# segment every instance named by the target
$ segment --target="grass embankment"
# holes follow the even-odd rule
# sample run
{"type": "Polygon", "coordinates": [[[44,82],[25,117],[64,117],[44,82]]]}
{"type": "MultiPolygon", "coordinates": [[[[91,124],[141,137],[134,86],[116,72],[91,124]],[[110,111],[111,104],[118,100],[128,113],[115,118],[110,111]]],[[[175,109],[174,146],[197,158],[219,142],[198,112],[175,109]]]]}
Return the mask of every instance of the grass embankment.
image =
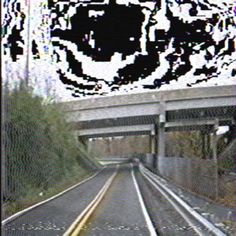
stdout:
{"type": "Polygon", "coordinates": [[[30,88],[22,85],[12,91],[4,90],[3,117],[3,156],[2,161],[3,169],[2,178],[3,194],[4,218],[38,202],[48,198],[66,189],[92,174],[98,165],[95,160],[89,159],[88,161],[85,145],[78,143],[74,136],[72,127],[66,122],[65,117],[58,104],[45,102],[43,98],[34,95],[30,88]]]}

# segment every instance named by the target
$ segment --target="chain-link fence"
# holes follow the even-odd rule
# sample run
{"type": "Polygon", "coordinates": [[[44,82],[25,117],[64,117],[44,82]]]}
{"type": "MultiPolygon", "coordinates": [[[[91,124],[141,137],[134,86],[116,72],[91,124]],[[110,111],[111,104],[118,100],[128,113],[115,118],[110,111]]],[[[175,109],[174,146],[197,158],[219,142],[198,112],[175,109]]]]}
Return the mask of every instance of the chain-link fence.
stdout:
{"type": "Polygon", "coordinates": [[[235,206],[236,202],[235,196],[236,192],[236,174],[235,170],[236,164],[235,147],[236,149],[235,136],[235,126],[230,126],[228,131],[223,134],[220,134],[216,136],[217,141],[213,147],[212,136],[210,133],[204,133],[201,131],[178,131],[166,133],[166,157],[160,157],[156,154],[147,154],[144,163],[148,168],[174,183],[190,191],[209,198],[220,201],[230,206],[235,206]],[[216,159],[213,158],[213,148],[216,148],[216,159]]]}
{"type": "MultiPolygon", "coordinates": [[[[230,206],[236,206],[236,130],[235,126],[236,110],[236,103],[229,104],[213,93],[201,101],[201,89],[194,99],[191,89],[174,93],[169,97],[169,93],[162,95],[158,88],[168,89],[203,85],[230,84],[235,75],[234,24],[235,11],[232,4],[220,3],[212,4],[201,1],[185,5],[184,1],[172,1],[161,4],[157,1],[152,5],[144,1],[132,1],[128,4],[118,4],[118,1],[36,1],[4,0],[3,5],[3,37],[5,74],[3,78],[11,84],[11,89],[5,88],[3,92],[2,153],[2,180],[3,218],[66,189],[97,169],[99,165],[90,156],[102,157],[121,156],[129,161],[138,157],[154,172],[189,191],[220,201],[230,206]],[[48,105],[42,98],[35,96],[29,87],[27,89],[22,85],[12,90],[12,83],[17,80],[17,74],[25,77],[28,85],[44,84],[47,96],[53,94],[52,89],[60,93],[62,83],[72,92],[59,94],[64,97],[70,94],[69,98],[86,95],[127,92],[142,89],[155,89],[154,94],[143,96],[138,94],[129,101],[129,95],[123,98],[123,103],[116,98],[109,104],[102,101],[97,104],[94,99],[87,100],[87,104],[93,103],[94,107],[86,108],[86,103],[83,108],[94,112],[89,122],[85,119],[80,123],[80,103],[74,120],[77,125],[76,129],[66,122],[65,114],[61,112],[58,104],[48,105]],[[125,128],[134,126],[154,127],[154,130],[136,130],[135,136],[130,139],[122,137],[97,141],[86,141],[82,143],[74,138],[73,133],[82,124],[84,130],[108,128],[112,130],[116,125],[117,130],[122,126],[119,135],[134,135],[134,131],[125,128]],[[100,113],[105,115],[96,120],[96,112],[101,108],[100,113]],[[214,105],[214,98],[220,101],[220,106],[214,105]],[[225,131],[223,135],[217,133],[223,126],[225,131]],[[162,18],[166,24],[160,24],[162,18]],[[170,103],[171,109],[165,109],[170,103]],[[193,102],[193,108],[187,107],[193,102]]],[[[232,95],[227,96],[225,91],[224,98],[231,101],[236,98],[232,95]]],[[[41,86],[35,86],[35,92],[41,86]]],[[[89,117],[89,111],[84,117],[89,117]]]]}
{"type": "MultiPolygon", "coordinates": [[[[165,128],[165,132],[161,139],[165,138],[165,156],[159,157],[159,143],[158,136],[159,128],[157,123],[156,130],[156,134],[151,136],[122,137],[109,139],[109,138],[94,140],[89,143],[95,153],[99,153],[100,156],[124,156],[124,153],[128,158],[130,153],[144,153],[157,153],[147,155],[144,161],[149,168],[158,173],[172,182],[188,190],[209,198],[226,201],[228,205],[234,205],[235,201],[234,197],[236,189],[234,174],[236,169],[235,144],[235,135],[236,133],[234,120],[235,118],[235,107],[229,107],[219,107],[188,109],[175,110],[166,112],[165,128]],[[153,148],[153,142],[157,147],[153,148]]],[[[142,119],[143,124],[148,123],[148,120],[142,119]]]]}
{"type": "Polygon", "coordinates": [[[3,102],[2,143],[2,184],[4,209],[5,217],[40,200],[68,187],[75,183],[97,167],[97,166],[86,158],[87,154],[86,147],[78,142],[72,134],[70,125],[65,121],[64,116],[59,107],[54,104],[45,104],[42,98],[35,96],[31,93],[29,88],[25,89],[23,85],[13,91],[4,90],[3,102]]]}

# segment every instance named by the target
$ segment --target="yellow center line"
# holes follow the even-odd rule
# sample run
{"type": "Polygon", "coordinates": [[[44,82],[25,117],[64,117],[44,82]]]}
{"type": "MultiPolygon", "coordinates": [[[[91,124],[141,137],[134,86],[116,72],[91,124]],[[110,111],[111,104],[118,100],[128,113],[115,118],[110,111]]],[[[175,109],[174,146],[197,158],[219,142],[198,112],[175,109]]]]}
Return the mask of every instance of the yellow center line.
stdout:
{"type": "Polygon", "coordinates": [[[83,227],[98,205],[104,197],[114,179],[117,174],[118,168],[118,164],[116,170],[110,178],[108,179],[103,187],[92,201],[86,208],[77,218],[67,231],[62,235],[64,236],[78,236],[81,231],[83,227]]]}

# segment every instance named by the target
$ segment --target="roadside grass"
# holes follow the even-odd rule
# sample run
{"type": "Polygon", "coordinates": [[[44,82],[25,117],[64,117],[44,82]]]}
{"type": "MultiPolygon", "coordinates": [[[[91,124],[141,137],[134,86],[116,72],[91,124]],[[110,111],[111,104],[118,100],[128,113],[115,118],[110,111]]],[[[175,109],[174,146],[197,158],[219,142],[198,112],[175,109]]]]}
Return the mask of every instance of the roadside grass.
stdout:
{"type": "Polygon", "coordinates": [[[95,172],[88,171],[84,169],[80,168],[78,171],[79,174],[74,175],[73,177],[69,177],[67,176],[57,184],[52,187],[51,187],[46,190],[34,188],[29,188],[29,191],[22,197],[12,202],[9,202],[3,205],[3,212],[5,216],[4,218],[7,218],[12,215],[26,208],[45,200],[63,191],[80,182],[92,175],[95,172]]]}

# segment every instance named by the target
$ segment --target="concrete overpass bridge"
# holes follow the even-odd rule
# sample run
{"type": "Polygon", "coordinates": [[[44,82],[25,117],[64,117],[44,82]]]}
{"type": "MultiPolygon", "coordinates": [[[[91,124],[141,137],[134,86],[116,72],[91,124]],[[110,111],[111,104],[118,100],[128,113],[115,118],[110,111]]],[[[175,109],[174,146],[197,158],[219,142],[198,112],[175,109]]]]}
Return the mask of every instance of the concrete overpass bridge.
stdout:
{"type": "Polygon", "coordinates": [[[216,158],[215,134],[218,127],[227,125],[231,126],[235,126],[236,110],[236,85],[229,86],[222,86],[195,88],[190,88],[175,90],[147,92],[138,94],[111,96],[86,99],[81,99],[77,101],[66,102],[62,104],[66,115],[67,121],[73,124],[75,135],[84,138],[104,137],[134,135],[150,135],[151,139],[151,152],[156,153],[158,144],[158,157],[165,157],[165,132],[187,130],[200,130],[206,134],[212,133],[213,153],[214,158],[216,158]]]}

